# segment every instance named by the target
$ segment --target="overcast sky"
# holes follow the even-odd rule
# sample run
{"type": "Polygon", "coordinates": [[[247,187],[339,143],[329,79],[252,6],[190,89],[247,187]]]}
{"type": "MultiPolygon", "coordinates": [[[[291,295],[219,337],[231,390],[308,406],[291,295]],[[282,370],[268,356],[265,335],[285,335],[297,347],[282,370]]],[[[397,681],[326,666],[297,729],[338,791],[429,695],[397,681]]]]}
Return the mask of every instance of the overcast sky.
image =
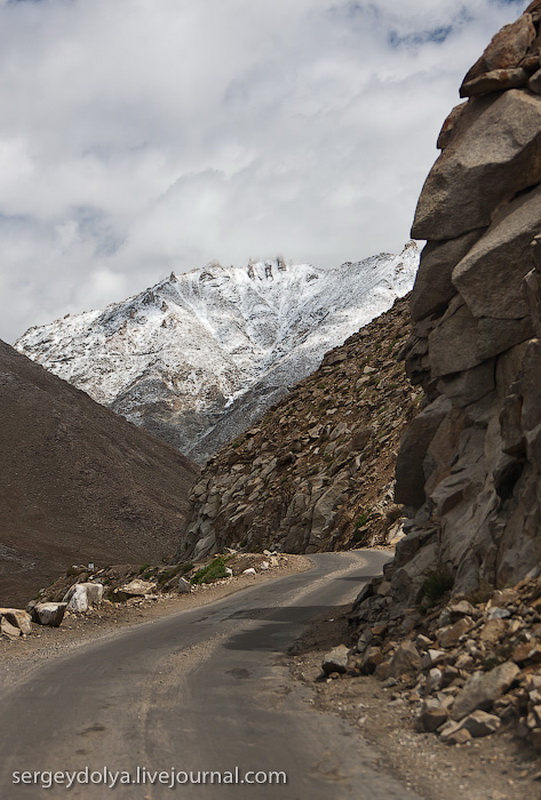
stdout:
{"type": "Polygon", "coordinates": [[[264,258],[281,253],[288,259],[328,267],[383,251],[397,252],[407,240],[417,197],[427,172],[436,157],[435,140],[444,117],[457,102],[460,79],[498,29],[521,14],[528,0],[215,0],[0,0],[0,337],[11,342],[29,326],[126,298],[168,274],[199,267],[215,257],[224,264],[244,265],[250,256],[264,258]]]}

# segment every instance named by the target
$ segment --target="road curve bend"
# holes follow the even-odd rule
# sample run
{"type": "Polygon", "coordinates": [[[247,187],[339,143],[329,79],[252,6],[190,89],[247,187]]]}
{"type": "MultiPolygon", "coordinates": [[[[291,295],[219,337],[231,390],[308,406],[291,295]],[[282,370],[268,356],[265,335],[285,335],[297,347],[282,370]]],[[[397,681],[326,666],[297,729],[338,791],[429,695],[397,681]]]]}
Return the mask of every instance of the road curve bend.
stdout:
{"type": "Polygon", "coordinates": [[[0,796],[9,800],[73,799],[92,800],[164,800],[171,797],[186,800],[329,800],[419,800],[416,794],[376,768],[377,755],[355,728],[335,715],[322,713],[310,707],[310,691],[290,678],[287,651],[314,618],[354,599],[364,581],[380,571],[388,556],[376,550],[313,555],[313,570],[260,585],[198,609],[182,612],[126,630],[47,663],[0,695],[0,725],[2,745],[0,796]]]}

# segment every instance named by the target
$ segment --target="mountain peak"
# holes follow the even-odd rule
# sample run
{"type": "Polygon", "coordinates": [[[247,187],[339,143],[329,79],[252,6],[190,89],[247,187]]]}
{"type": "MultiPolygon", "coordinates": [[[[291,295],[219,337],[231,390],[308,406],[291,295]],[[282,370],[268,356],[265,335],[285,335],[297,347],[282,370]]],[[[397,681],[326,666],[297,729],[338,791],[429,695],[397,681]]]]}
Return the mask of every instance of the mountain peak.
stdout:
{"type": "Polygon", "coordinates": [[[249,260],[247,267],[224,266],[214,260],[201,269],[171,276],[125,301],[31,329],[16,342],[17,349],[137,424],[141,424],[198,461],[203,461],[220,446],[246,428],[293,385],[317,368],[325,351],[339,344],[411,289],[418,262],[417,247],[408,247],[399,255],[379,255],[333,269],[322,269],[306,264],[292,264],[280,256],[262,261],[249,260]]]}

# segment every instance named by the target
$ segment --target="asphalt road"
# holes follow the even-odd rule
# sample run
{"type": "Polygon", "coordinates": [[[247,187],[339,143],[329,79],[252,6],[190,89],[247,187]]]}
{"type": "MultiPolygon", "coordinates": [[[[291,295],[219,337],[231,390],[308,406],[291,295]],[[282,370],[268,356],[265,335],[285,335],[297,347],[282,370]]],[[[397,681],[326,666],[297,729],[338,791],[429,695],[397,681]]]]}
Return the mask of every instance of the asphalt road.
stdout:
{"type": "MultiPolygon", "coordinates": [[[[51,798],[157,800],[161,798],[279,800],[418,800],[417,795],[376,769],[377,754],[363,741],[358,731],[336,715],[320,713],[309,706],[310,691],[290,679],[286,652],[310,621],[353,599],[365,579],[379,572],[387,556],[381,552],[318,554],[313,570],[257,586],[207,606],[154,621],[82,647],[37,669],[31,676],[0,695],[1,762],[0,797],[10,800],[51,798]],[[197,781],[199,771],[222,771],[224,784],[183,784],[190,772],[197,781]],[[268,772],[287,773],[287,784],[260,784],[268,772]],[[225,782],[238,778],[247,781],[237,786],[225,782]],[[47,789],[53,773],[65,773],[55,776],[56,784],[47,789]],[[67,789],[73,773],[78,773],[75,783],[67,789]],[[180,780],[172,789],[172,772],[180,780]],[[138,779],[139,785],[122,783],[138,779]]],[[[283,781],[281,775],[266,780],[283,781]]]]}

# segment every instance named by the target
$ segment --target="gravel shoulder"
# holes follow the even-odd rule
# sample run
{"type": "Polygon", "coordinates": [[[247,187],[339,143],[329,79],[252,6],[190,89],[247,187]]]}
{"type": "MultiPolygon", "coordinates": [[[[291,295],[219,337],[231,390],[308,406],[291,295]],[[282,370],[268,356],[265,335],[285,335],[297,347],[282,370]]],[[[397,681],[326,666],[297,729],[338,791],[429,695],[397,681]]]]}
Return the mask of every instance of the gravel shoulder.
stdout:
{"type": "Polygon", "coordinates": [[[372,676],[343,677],[318,683],[323,655],[338,644],[348,644],[350,634],[347,619],[350,608],[344,606],[332,621],[327,615],[313,623],[291,652],[291,668],[293,676],[311,688],[314,708],[336,713],[355,724],[363,738],[372,743],[381,754],[381,764],[428,800],[455,800],[458,796],[472,800],[541,800],[541,760],[535,752],[504,730],[493,736],[474,740],[463,745],[448,746],[440,742],[435,735],[417,732],[413,712],[408,702],[372,676]]]}
{"type": "Polygon", "coordinates": [[[11,687],[37,669],[44,663],[99,639],[115,636],[118,631],[180,612],[204,606],[247,588],[310,569],[314,565],[308,557],[290,555],[280,556],[281,566],[255,575],[241,575],[212,583],[195,586],[191,594],[172,594],[160,596],[156,599],[138,599],[122,604],[106,602],[84,614],[67,614],[59,629],[35,625],[31,635],[12,641],[0,637],[0,685],[4,688],[11,687]]]}

